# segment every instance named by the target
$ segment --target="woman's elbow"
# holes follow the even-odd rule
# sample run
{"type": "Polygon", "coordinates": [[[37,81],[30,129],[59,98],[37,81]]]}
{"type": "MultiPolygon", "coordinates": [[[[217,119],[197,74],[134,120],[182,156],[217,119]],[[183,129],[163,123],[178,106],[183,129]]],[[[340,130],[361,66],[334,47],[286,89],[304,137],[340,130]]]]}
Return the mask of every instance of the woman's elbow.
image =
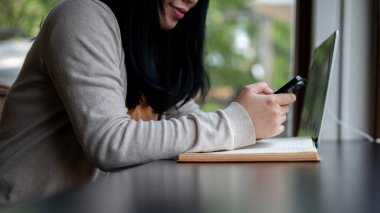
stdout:
{"type": "Polygon", "coordinates": [[[120,170],[129,166],[131,166],[135,164],[132,159],[129,158],[129,155],[119,149],[115,149],[111,148],[104,152],[99,152],[95,153],[92,157],[97,168],[105,172],[112,172],[120,170]]]}

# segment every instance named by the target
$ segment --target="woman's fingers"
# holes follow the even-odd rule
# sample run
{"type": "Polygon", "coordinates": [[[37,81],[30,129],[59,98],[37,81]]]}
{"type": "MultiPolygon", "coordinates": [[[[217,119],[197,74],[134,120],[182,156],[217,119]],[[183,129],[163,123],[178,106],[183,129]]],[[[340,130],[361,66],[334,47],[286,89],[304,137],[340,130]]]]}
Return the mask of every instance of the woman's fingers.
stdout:
{"type": "Polygon", "coordinates": [[[274,98],[275,96],[276,102],[280,105],[288,105],[294,103],[296,100],[296,96],[294,94],[290,93],[285,93],[287,94],[283,93],[285,94],[273,94],[274,98]]]}
{"type": "Polygon", "coordinates": [[[284,115],[288,113],[289,111],[289,105],[283,105],[285,106],[281,106],[280,105],[282,114],[284,114],[284,115]]]}

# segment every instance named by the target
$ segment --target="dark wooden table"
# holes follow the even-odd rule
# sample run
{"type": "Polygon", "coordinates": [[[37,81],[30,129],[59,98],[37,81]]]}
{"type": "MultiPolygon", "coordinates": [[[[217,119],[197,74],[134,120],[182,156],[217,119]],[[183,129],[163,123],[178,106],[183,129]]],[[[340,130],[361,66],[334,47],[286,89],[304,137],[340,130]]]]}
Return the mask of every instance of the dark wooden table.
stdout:
{"type": "Polygon", "coordinates": [[[218,213],[229,212],[278,212],[282,213],[343,212],[380,212],[380,145],[361,141],[335,142],[323,142],[318,149],[323,160],[319,163],[265,163],[179,164],[173,161],[159,161],[131,168],[119,173],[100,179],[93,183],[86,184],[71,191],[43,201],[39,203],[16,208],[11,212],[162,212],[214,212],[218,213]]]}

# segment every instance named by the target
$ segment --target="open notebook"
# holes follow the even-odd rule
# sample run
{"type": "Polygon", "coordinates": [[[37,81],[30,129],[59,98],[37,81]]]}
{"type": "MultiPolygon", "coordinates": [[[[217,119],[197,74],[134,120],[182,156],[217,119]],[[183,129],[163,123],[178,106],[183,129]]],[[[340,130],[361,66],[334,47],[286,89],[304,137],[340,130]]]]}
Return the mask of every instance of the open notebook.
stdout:
{"type": "Polygon", "coordinates": [[[319,161],[320,159],[316,148],[311,138],[307,137],[300,138],[277,138],[258,140],[257,144],[230,151],[224,151],[205,153],[186,153],[180,155],[178,161],[181,162],[241,162],[264,161],[319,161]]]}
{"type": "Polygon", "coordinates": [[[305,97],[302,112],[300,128],[298,131],[298,137],[286,138],[276,138],[259,140],[254,145],[230,151],[223,151],[207,153],[189,153],[179,154],[178,162],[243,162],[266,161],[320,161],[317,149],[321,132],[320,130],[325,111],[325,106],[327,94],[329,86],[331,71],[332,66],[338,39],[338,31],[336,31],[331,35],[314,50],[308,75],[308,79],[306,87],[305,97]]]}

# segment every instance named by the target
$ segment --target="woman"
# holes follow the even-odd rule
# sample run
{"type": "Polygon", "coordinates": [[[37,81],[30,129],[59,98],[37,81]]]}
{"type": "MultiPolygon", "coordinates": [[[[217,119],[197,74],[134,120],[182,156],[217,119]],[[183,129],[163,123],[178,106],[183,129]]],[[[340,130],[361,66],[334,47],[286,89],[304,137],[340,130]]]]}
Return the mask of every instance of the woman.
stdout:
{"type": "Polygon", "coordinates": [[[25,61],[21,73],[8,94],[0,124],[0,203],[8,204],[47,196],[95,178],[102,174],[123,169],[129,166],[159,159],[170,159],[184,152],[201,152],[234,149],[255,143],[256,138],[272,137],[283,132],[289,104],[295,102],[295,96],[288,94],[274,95],[265,82],[246,86],[237,99],[226,108],[213,113],[202,113],[192,98],[200,91],[203,96],[207,93],[208,82],[202,59],[206,16],[208,0],[135,0],[123,1],[124,6],[116,0],[64,0],[59,3],[48,16],[25,61]]]}

